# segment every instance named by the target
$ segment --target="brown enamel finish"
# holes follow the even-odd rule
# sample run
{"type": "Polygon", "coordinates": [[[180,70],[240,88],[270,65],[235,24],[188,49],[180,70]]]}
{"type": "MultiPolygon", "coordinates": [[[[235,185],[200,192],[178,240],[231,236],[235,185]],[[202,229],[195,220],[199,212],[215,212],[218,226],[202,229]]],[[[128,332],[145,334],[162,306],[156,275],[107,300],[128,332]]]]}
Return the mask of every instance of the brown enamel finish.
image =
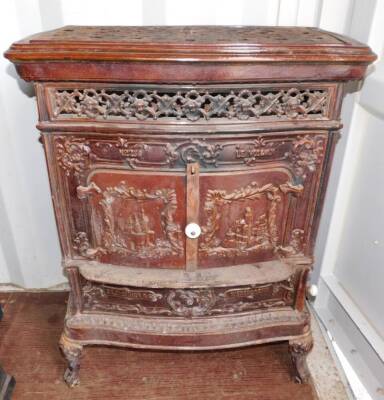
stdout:
{"type": "Polygon", "coordinates": [[[295,325],[284,324],[278,327],[272,327],[256,329],[249,331],[223,334],[201,335],[179,335],[175,337],[164,335],[137,334],[131,333],[124,334],[114,331],[107,332],[103,329],[97,328],[90,329],[86,327],[80,332],[75,330],[69,329],[65,331],[66,335],[85,344],[91,344],[104,341],[114,345],[136,348],[144,348],[162,350],[172,350],[176,347],[179,350],[207,350],[242,347],[257,344],[262,342],[283,341],[291,337],[301,336],[307,324],[295,325]]]}
{"type": "MultiPolygon", "coordinates": [[[[272,260],[291,253],[287,249],[292,239],[293,232],[298,229],[302,230],[289,216],[297,212],[296,207],[300,209],[300,204],[293,198],[301,195],[304,187],[293,182],[291,172],[282,164],[277,163],[266,169],[261,165],[253,169],[249,168],[245,171],[237,172],[210,174],[205,174],[201,178],[201,184],[200,188],[202,205],[200,215],[203,233],[199,242],[199,264],[202,268],[241,264],[272,260]]],[[[303,254],[304,248],[300,245],[296,252],[303,254]]],[[[307,198],[302,206],[307,209],[309,205],[305,204],[307,198]]]]}
{"type": "MultiPolygon", "coordinates": [[[[285,279],[270,283],[239,285],[235,286],[181,289],[175,288],[144,288],[136,286],[126,286],[100,283],[81,278],[79,282],[79,291],[74,298],[81,306],[81,310],[88,313],[96,312],[107,313],[112,312],[123,315],[143,315],[147,316],[180,317],[190,318],[209,315],[210,316],[218,315],[229,316],[234,313],[273,309],[289,306],[293,307],[298,300],[297,294],[301,291],[301,287],[305,278],[306,268],[301,272],[295,272],[285,279]],[[193,304],[187,305],[182,303],[184,298],[188,298],[193,304]]],[[[302,304],[300,310],[304,308],[302,304]]]]}
{"type": "Polygon", "coordinates": [[[52,152],[56,155],[59,171],[59,186],[71,211],[58,210],[59,220],[65,220],[68,241],[73,243],[71,252],[82,258],[120,265],[165,268],[183,268],[186,261],[187,269],[243,264],[300,255],[311,256],[312,248],[305,244],[305,238],[312,238],[312,221],[328,139],[326,131],[306,131],[265,135],[248,133],[242,137],[208,135],[198,135],[194,139],[183,136],[142,138],[137,134],[112,136],[67,134],[53,135],[52,152]],[[198,239],[186,239],[183,228],[191,221],[201,225],[203,235],[198,239]]]}
{"type": "MultiPolygon", "coordinates": [[[[187,212],[186,224],[194,223],[198,223],[199,219],[200,196],[199,195],[199,175],[200,165],[196,161],[195,163],[188,163],[186,167],[187,180],[186,185],[187,185],[186,206],[187,207],[186,214],[187,212]]],[[[186,237],[186,269],[189,271],[193,271],[197,269],[198,265],[198,242],[197,238],[192,238],[186,237]]]]}
{"type": "Polygon", "coordinates": [[[163,27],[66,27],[36,35],[14,44],[6,54],[12,61],[53,60],[83,60],[140,61],[147,60],[162,61],[171,60],[212,61],[216,62],[234,60],[241,62],[254,61],[260,62],[267,61],[277,62],[286,61],[296,62],[321,61],[331,63],[344,62],[369,63],[375,58],[369,48],[354,40],[314,28],[260,27],[219,27],[215,26],[163,27]]]}
{"type": "Polygon", "coordinates": [[[199,82],[210,82],[214,83],[229,82],[251,83],[256,82],[290,82],[295,81],[299,73],[301,80],[310,81],[342,81],[359,80],[363,78],[367,67],[366,63],[349,65],[343,63],[332,65],[316,63],[316,59],[312,62],[304,62],[287,64],[283,63],[284,67],[280,65],[267,62],[260,64],[247,62],[243,63],[222,63],[218,65],[214,62],[204,62],[193,63],[179,62],[175,63],[167,62],[156,63],[152,62],[132,62],[128,63],[98,62],[89,67],[83,62],[67,62],[64,67],[62,62],[52,62],[38,63],[34,62],[16,63],[17,72],[27,81],[54,81],[105,82],[106,78],[111,82],[154,83],[186,83],[193,84],[199,82]]]}
{"type": "MultiPolygon", "coordinates": [[[[186,209],[182,205],[186,197],[184,177],[180,174],[147,172],[133,173],[125,170],[97,169],[88,176],[88,186],[77,186],[77,196],[90,211],[89,216],[89,221],[82,221],[86,225],[90,226],[90,232],[86,234],[86,238],[93,236],[92,246],[95,252],[89,258],[97,259],[102,263],[132,266],[139,265],[143,267],[174,268],[183,268],[185,264],[185,238],[182,229],[185,225],[185,218],[186,209]]],[[[78,246],[78,254],[87,256],[78,246]]],[[[77,231],[75,238],[80,235],[77,231]]]]}
{"type": "Polygon", "coordinates": [[[248,123],[274,121],[278,116],[281,121],[297,120],[320,121],[332,120],[333,105],[338,87],[331,83],[292,83],[286,84],[277,84],[195,85],[158,85],[116,84],[112,86],[94,83],[71,85],[60,84],[60,86],[53,84],[44,86],[49,115],[46,120],[57,122],[88,122],[130,124],[139,123],[168,124],[193,123],[197,125],[202,123],[221,124],[226,122],[243,124],[248,123]]]}
{"type": "Polygon", "coordinates": [[[145,348],[190,350],[238,347],[265,342],[287,340],[295,369],[295,381],[306,382],[309,378],[304,359],[312,347],[308,313],[305,307],[307,277],[313,263],[314,244],[336,139],[341,126],[340,111],[345,81],[362,79],[368,65],[376,58],[367,46],[339,35],[311,28],[225,27],[66,27],[18,41],[6,53],[24,79],[35,81],[39,113],[39,128],[42,132],[65,270],[72,289],[60,346],[69,364],[64,379],[71,387],[79,383],[80,356],[84,345],[99,344],[145,348]],[[199,224],[202,231],[198,239],[185,238],[184,228],[191,222],[199,224]]]}
{"type": "MultiPolygon", "coordinates": [[[[216,47],[225,47],[229,45],[238,46],[239,44],[259,46],[263,45],[270,46],[284,45],[283,47],[304,45],[341,46],[350,46],[359,42],[338,35],[312,28],[261,27],[249,26],[192,26],[165,26],[161,27],[151,26],[67,26],[51,31],[35,34],[17,43],[35,45],[43,44],[45,49],[52,44],[62,47],[69,47],[74,44],[90,45],[94,49],[104,45],[117,45],[120,49],[127,45],[140,45],[147,46],[156,43],[160,46],[169,46],[174,45],[183,46],[192,49],[197,46],[204,45],[216,47]]],[[[162,47],[159,52],[163,51],[162,47]]]]}
{"type": "Polygon", "coordinates": [[[327,146],[327,131],[306,131],[282,132],[266,135],[248,133],[242,137],[227,135],[199,135],[194,138],[177,135],[173,137],[142,137],[138,134],[107,136],[98,135],[60,134],[53,135],[50,149],[57,161],[59,185],[67,211],[61,208],[56,213],[65,226],[67,243],[71,243],[68,256],[119,265],[164,268],[186,268],[229,266],[296,256],[311,256],[312,248],[305,243],[312,235],[313,212],[318,194],[322,168],[327,146]],[[183,230],[190,221],[201,225],[202,233],[199,239],[187,239],[183,230]]]}
{"type": "Polygon", "coordinates": [[[220,82],[295,81],[298,76],[303,80],[357,80],[363,77],[367,65],[376,58],[369,48],[354,40],[328,32],[310,28],[262,27],[220,27],[214,26],[164,27],[76,27],[70,26],[36,35],[16,43],[5,53],[6,57],[16,64],[19,74],[26,80],[43,81],[55,80],[104,81],[107,75],[109,82],[220,82]],[[94,62],[89,66],[85,62],[94,62]]]}

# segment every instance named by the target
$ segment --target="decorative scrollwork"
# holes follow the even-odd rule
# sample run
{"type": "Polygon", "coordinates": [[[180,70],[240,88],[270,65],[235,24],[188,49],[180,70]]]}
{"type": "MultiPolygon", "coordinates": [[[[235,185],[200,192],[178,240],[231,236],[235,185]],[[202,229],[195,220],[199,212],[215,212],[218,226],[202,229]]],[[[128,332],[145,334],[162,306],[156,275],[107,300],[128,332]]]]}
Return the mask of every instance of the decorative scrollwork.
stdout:
{"type": "Polygon", "coordinates": [[[213,290],[209,289],[180,289],[176,290],[171,290],[167,298],[167,302],[176,315],[179,315],[185,317],[192,317],[197,316],[206,315],[215,303],[217,299],[213,290]]]}
{"type": "Polygon", "coordinates": [[[82,291],[84,302],[84,307],[92,310],[115,311],[127,313],[135,313],[145,315],[149,314],[170,315],[172,311],[156,306],[149,306],[144,304],[145,302],[156,303],[163,298],[163,294],[146,289],[134,289],[126,287],[117,287],[101,284],[95,284],[89,281],[82,287],[82,291]]]}
{"type": "Polygon", "coordinates": [[[313,136],[309,135],[305,135],[304,137],[299,137],[293,144],[291,155],[290,155],[295,173],[296,175],[305,179],[307,171],[314,172],[317,165],[321,163],[323,158],[324,153],[325,137],[322,135],[313,136]]]}
{"type": "Polygon", "coordinates": [[[205,142],[201,140],[194,140],[190,139],[192,140],[179,144],[175,145],[171,144],[167,144],[166,154],[168,163],[172,166],[176,161],[180,159],[186,164],[188,163],[200,161],[205,164],[210,165],[216,166],[219,157],[223,148],[222,144],[214,143],[210,144],[205,142]]]}
{"type": "Polygon", "coordinates": [[[91,248],[88,238],[87,234],[84,232],[77,232],[73,240],[73,248],[82,256],[89,259],[95,259],[99,257],[100,255],[105,253],[104,249],[99,247],[95,248],[91,248]]]}
{"type": "Polygon", "coordinates": [[[102,284],[97,285],[89,281],[82,287],[83,295],[84,299],[88,302],[92,302],[92,298],[96,295],[101,297],[105,297],[110,296],[116,299],[134,300],[135,301],[140,300],[149,301],[155,303],[159,300],[163,298],[163,294],[147,289],[137,288],[135,289],[127,287],[121,286],[114,286],[102,284]]]}
{"type": "Polygon", "coordinates": [[[56,138],[56,150],[58,163],[69,177],[73,174],[79,177],[83,171],[90,167],[91,161],[116,160],[120,162],[121,158],[116,156],[116,150],[120,153],[123,162],[133,169],[138,168],[171,167],[181,168],[187,163],[199,161],[202,167],[219,167],[225,165],[243,163],[251,166],[274,158],[288,161],[291,165],[293,171],[298,178],[306,179],[307,172],[314,172],[323,159],[325,153],[326,135],[310,135],[304,136],[300,135],[289,141],[283,141],[259,136],[252,141],[240,144],[235,142],[213,141],[192,138],[182,142],[164,142],[158,141],[138,142],[125,137],[118,137],[112,140],[86,139],[62,136],[56,138]]]}
{"type": "Polygon", "coordinates": [[[168,89],[159,87],[155,89],[145,87],[138,89],[129,87],[125,89],[55,89],[53,93],[53,101],[54,117],[98,118],[111,119],[121,118],[141,120],[155,120],[161,118],[168,118],[179,120],[185,119],[192,122],[202,119],[206,120],[217,118],[246,120],[272,116],[291,119],[304,118],[321,118],[326,116],[330,97],[327,89],[276,88],[276,89],[254,87],[249,89],[235,88],[222,88],[168,89]]]}
{"type": "Polygon", "coordinates": [[[291,256],[302,255],[304,250],[303,246],[304,244],[304,230],[300,229],[293,229],[291,233],[291,236],[290,241],[288,246],[279,246],[278,250],[282,253],[287,256],[291,256]]]}
{"type": "Polygon", "coordinates": [[[89,156],[91,152],[90,147],[88,142],[82,139],[78,139],[71,137],[66,138],[62,138],[56,142],[56,151],[58,164],[61,166],[67,176],[70,176],[72,172],[77,176],[79,176],[81,172],[87,168],[89,164],[89,156]]]}
{"type": "Polygon", "coordinates": [[[296,273],[282,281],[264,284],[233,287],[189,288],[155,288],[151,289],[139,287],[131,287],[84,281],[82,291],[84,310],[91,311],[120,312],[118,313],[192,318],[213,315],[222,315],[275,307],[291,307],[294,303],[298,279],[300,274],[296,273]]]}
{"type": "Polygon", "coordinates": [[[153,148],[160,148],[163,155],[162,159],[148,164],[173,167],[178,161],[184,164],[199,161],[204,165],[212,165],[216,167],[219,158],[223,149],[223,145],[218,143],[208,143],[204,140],[193,139],[180,143],[170,143],[150,144],[133,142],[125,138],[120,137],[114,142],[97,142],[96,147],[109,150],[114,146],[118,149],[119,153],[124,157],[126,164],[133,168],[147,166],[146,156],[152,151],[157,151],[153,148]]]}

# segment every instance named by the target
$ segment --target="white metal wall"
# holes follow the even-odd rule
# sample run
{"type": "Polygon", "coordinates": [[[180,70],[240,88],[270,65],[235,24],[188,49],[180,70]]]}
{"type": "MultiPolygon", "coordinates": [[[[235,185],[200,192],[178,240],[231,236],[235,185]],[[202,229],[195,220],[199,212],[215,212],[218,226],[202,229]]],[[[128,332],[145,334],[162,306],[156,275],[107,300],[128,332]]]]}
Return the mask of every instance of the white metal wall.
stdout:
{"type": "Polygon", "coordinates": [[[384,187],[381,183],[384,172],[383,148],[384,144],[384,60],[383,56],[384,46],[384,2],[380,0],[356,1],[351,11],[349,33],[357,39],[369,44],[380,57],[377,63],[371,69],[361,92],[348,100],[348,105],[343,112],[343,119],[346,123],[347,138],[339,152],[338,164],[331,183],[338,190],[328,195],[329,227],[329,235],[325,234],[324,224],[317,250],[322,250],[322,261],[318,266],[320,292],[315,304],[318,313],[374,399],[384,399],[384,293],[383,289],[384,271],[384,187]]]}

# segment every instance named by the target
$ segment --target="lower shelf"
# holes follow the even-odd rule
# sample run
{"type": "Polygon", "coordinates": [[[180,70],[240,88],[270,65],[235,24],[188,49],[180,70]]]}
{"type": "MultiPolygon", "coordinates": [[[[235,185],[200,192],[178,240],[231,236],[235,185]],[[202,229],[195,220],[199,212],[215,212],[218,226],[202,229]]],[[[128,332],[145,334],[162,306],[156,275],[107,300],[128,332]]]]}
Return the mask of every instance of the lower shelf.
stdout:
{"type": "Polygon", "coordinates": [[[61,347],[68,361],[69,365],[64,377],[67,382],[71,387],[79,383],[80,356],[84,345],[104,345],[163,350],[207,350],[240,347],[277,341],[289,341],[291,354],[295,367],[295,379],[299,382],[306,382],[310,377],[306,366],[305,357],[312,347],[312,338],[310,328],[310,316],[307,310],[300,312],[292,308],[282,308],[239,314],[197,318],[189,318],[130,316],[100,313],[79,313],[72,315],[69,310],[65,322],[65,326],[61,341],[61,347]]]}
{"type": "Polygon", "coordinates": [[[300,312],[287,308],[232,315],[186,319],[181,318],[130,316],[124,316],[111,314],[87,313],[68,316],[65,323],[65,332],[68,338],[79,341],[84,345],[99,343],[144,348],[190,350],[198,350],[237,347],[273,341],[288,340],[292,337],[306,334],[310,329],[309,315],[307,311],[300,312]]]}
{"type": "Polygon", "coordinates": [[[288,278],[300,268],[309,268],[312,263],[307,257],[290,258],[283,261],[278,260],[224,267],[200,269],[193,271],[187,271],[183,269],[168,269],[132,267],[104,264],[94,261],[88,261],[74,260],[66,262],[65,267],[75,267],[79,269],[81,275],[88,280],[101,283],[150,288],[196,288],[238,286],[244,285],[263,284],[281,281],[288,278]]]}

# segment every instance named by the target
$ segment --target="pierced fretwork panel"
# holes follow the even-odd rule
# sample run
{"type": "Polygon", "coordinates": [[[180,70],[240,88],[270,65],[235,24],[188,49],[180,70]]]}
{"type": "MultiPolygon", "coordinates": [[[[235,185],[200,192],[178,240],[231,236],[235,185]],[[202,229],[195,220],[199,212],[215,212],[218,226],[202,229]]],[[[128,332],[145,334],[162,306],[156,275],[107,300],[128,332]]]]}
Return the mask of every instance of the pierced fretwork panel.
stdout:
{"type": "Polygon", "coordinates": [[[329,87],[302,87],[298,86],[269,88],[252,85],[237,87],[203,87],[189,88],[162,86],[143,86],[139,88],[131,85],[120,88],[53,88],[49,90],[53,119],[139,120],[190,121],[189,122],[214,120],[218,119],[243,121],[252,120],[323,119],[327,118],[330,104],[331,92],[329,87]]]}

